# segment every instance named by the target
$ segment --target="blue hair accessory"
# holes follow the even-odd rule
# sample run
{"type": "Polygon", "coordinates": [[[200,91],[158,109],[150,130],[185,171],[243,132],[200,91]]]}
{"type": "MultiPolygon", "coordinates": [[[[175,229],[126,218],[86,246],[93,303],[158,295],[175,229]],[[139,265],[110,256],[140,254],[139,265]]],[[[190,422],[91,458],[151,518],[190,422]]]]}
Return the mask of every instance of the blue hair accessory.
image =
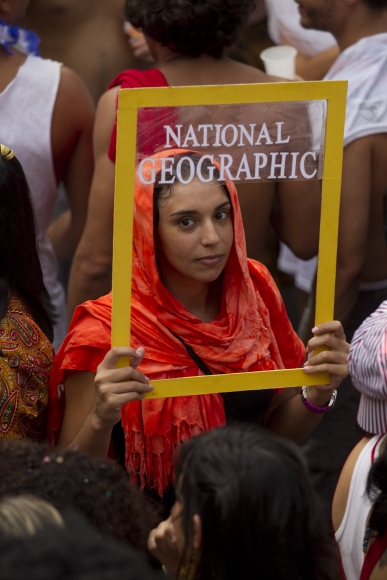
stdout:
{"type": "Polygon", "coordinates": [[[18,26],[7,25],[6,21],[0,21],[0,45],[3,45],[8,54],[13,55],[13,49],[23,54],[28,55],[40,56],[39,48],[40,40],[39,36],[34,31],[23,29],[18,26]]]}

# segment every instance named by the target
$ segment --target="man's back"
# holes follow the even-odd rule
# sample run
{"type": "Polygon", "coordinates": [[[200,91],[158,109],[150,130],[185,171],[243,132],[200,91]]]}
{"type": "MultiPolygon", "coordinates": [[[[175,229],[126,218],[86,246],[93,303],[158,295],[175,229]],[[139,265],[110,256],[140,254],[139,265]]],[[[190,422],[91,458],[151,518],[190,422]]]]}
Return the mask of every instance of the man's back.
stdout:
{"type": "Polygon", "coordinates": [[[42,56],[62,62],[74,70],[83,78],[96,101],[106,89],[110,81],[122,70],[133,67],[139,68],[130,49],[127,36],[123,33],[123,0],[31,0],[26,16],[21,25],[38,33],[42,40],[41,49],[42,56]]]}
{"type": "MultiPolygon", "coordinates": [[[[344,323],[346,336],[349,343],[358,326],[387,298],[387,252],[384,239],[384,221],[383,198],[387,188],[387,0],[323,0],[296,0],[300,6],[301,22],[303,26],[332,32],[338,43],[341,53],[326,77],[333,80],[349,80],[346,120],[337,271],[335,311],[335,317],[344,323]]],[[[325,417],[305,446],[310,470],[321,498],[326,500],[329,511],[334,490],[342,467],[347,457],[360,438],[356,420],[359,397],[348,376],[342,383],[335,409],[325,417]]]]}
{"type": "Polygon", "coordinates": [[[348,93],[346,117],[342,199],[338,262],[337,315],[340,319],[348,319],[350,308],[354,306],[357,294],[353,283],[349,287],[346,277],[351,273],[357,277],[358,290],[372,290],[383,285],[387,288],[387,249],[384,238],[384,213],[383,209],[384,195],[387,189],[387,32],[362,38],[342,52],[328,74],[326,80],[343,79],[348,80],[348,93]],[[347,291],[352,287],[352,292],[347,291]]]}

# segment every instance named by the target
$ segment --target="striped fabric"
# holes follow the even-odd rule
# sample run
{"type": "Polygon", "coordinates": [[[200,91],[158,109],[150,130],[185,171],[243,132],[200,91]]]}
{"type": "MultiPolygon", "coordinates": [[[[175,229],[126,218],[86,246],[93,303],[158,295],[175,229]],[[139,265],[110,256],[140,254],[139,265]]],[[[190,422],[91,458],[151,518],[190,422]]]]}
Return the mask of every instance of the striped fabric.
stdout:
{"type": "Polygon", "coordinates": [[[387,432],[387,301],[384,301],[374,313],[364,321],[354,335],[350,348],[348,358],[348,365],[353,384],[362,394],[358,414],[358,423],[362,428],[371,433],[378,434],[387,432]]]}

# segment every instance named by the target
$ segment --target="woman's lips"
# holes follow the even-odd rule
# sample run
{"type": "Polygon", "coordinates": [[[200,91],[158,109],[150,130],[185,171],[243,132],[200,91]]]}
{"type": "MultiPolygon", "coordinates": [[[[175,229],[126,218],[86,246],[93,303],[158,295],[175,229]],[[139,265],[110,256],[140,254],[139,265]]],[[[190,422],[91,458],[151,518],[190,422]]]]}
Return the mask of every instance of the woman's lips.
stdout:
{"type": "Polygon", "coordinates": [[[212,256],[208,256],[201,258],[195,260],[207,266],[208,266],[212,267],[217,265],[222,261],[223,257],[223,255],[214,255],[212,256]]]}

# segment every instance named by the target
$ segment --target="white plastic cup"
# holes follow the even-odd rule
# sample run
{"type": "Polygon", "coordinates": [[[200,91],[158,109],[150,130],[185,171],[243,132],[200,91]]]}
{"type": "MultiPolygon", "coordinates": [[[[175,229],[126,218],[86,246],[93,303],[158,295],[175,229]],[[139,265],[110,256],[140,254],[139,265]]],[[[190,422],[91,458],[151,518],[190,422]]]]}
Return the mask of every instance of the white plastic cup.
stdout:
{"type": "Polygon", "coordinates": [[[294,80],[295,76],[295,59],[298,51],[292,46],[279,45],[274,47],[268,48],[261,52],[260,56],[264,64],[266,73],[283,78],[294,80]]]}

